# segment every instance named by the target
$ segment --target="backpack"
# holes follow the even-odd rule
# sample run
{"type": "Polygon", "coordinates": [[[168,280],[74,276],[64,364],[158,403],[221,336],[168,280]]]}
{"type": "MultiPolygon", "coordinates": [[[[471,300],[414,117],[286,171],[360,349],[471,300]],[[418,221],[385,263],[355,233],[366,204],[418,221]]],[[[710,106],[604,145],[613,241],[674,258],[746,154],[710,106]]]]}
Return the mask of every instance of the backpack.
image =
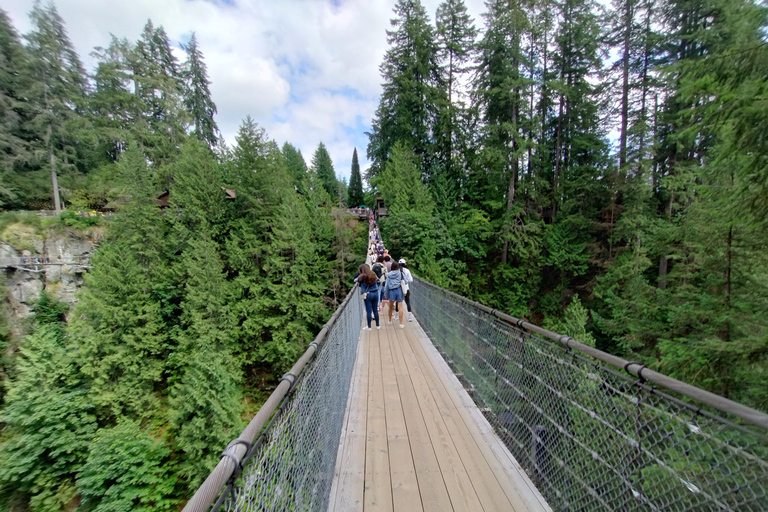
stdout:
{"type": "Polygon", "coordinates": [[[384,282],[386,278],[386,273],[382,270],[386,267],[382,264],[377,262],[377,263],[373,265],[372,270],[376,275],[380,283],[384,283],[384,282]]]}

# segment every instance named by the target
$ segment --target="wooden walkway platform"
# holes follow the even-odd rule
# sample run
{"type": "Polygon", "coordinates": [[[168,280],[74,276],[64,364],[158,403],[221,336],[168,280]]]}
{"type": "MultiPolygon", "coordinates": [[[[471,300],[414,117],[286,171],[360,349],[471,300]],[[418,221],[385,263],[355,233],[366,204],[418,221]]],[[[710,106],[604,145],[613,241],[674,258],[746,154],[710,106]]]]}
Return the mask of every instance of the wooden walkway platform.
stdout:
{"type": "Polygon", "coordinates": [[[395,322],[388,326],[382,314],[382,330],[361,331],[354,373],[330,499],[329,511],[445,512],[450,511],[546,511],[551,510],[524,472],[492,430],[489,424],[415,320],[401,330],[395,322]]]}

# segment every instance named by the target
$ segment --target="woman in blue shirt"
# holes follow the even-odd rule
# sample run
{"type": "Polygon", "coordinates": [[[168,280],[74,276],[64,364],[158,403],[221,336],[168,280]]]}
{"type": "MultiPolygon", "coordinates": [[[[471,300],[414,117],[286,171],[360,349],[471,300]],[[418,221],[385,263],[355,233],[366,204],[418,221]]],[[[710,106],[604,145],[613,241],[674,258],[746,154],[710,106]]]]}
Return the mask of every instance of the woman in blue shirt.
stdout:
{"type": "MultiPolygon", "coordinates": [[[[400,272],[398,263],[393,261],[391,267],[391,271],[386,274],[386,279],[384,287],[385,299],[389,301],[389,307],[388,311],[389,323],[391,323],[394,310],[396,305],[392,303],[396,303],[401,311],[405,311],[403,304],[404,299],[401,284],[402,276],[400,272]]],[[[403,322],[404,314],[399,316],[400,328],[404,328],[403,322]]]]}
{"type": "Polygon", "coordinates": [[[363,298],[366,310],[367,325],[367,329],[371,331],[371,320],[373,314],[377,328],[380,329],[378,307],[379,297],[378,278],[368,265],[364,264],[359,266],[359,273],[357,279],[360,285],[361,297],[363,298]]]}

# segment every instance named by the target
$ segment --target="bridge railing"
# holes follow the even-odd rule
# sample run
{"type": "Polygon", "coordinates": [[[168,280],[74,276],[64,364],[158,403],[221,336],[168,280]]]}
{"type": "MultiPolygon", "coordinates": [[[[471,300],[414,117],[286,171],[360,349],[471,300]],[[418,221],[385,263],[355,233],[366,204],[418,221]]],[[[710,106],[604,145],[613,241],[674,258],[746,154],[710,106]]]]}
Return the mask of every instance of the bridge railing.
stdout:
{"type": "Polygon", "coordinates": [[[356,284],[304,354],[282,379],[279,385],[240,436],[226,447],[220,462],[184,508],[184,512],[202,512],[210,509],[234,511],[323,511],[327,509],[362,321],[361,304],[356,284]]]}
{"type": "Polygon", "coordinates": [[[630,362],[499,312],[418,279],[411,286],[411,300],[414,314],[491,424],[554,510],[768,511],[768,415],[665,376],[636,363],[630,362]]]}

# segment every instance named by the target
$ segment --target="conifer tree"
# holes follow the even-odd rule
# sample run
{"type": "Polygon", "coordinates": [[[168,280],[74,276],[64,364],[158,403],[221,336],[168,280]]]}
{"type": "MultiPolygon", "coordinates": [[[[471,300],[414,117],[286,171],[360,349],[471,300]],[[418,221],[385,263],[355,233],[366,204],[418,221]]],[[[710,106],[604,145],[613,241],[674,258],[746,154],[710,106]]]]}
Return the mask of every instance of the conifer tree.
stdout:
{"type": "Polygon", "coordinates": [[[450,195],[455,197],[460,191],[464,181],[463,169],[466,165],[466,151],[470,136],[466,122],[469,112],[464,102],[461,87],[462,78],[471,70],[469,64],[473,59],[477,32],[463,0],[446,0],[439,5],[436,15],[436,34],[437,58],[440,65],[441,83],[444,89],[442,95],[445,101],[440,107],[439,120],[435,130],[436,146],[436,157],[445,171],[442,181],[454,190],[450,195]]]}
{"type": "Polygon", "coordinates": [[[396,17],[390,21],[394,29],[387,32],[389,48],[380,67],[383,83],[383,89],[379,105],[372,123],[367,154],[371,164],[366,176],[369,180],[381,173],[388,159],[391,148],[399,140],[412,148],[418,159],[421,171],[428,174],[433,152],[433,126],[435,122],[438,90],[435,86],[439,78],[437,72],[435,35],[426,11],[419,0],[398,0],[394,10],[396,17]]]}
{"type": "Polygon", "coordinates": [[[207,72],[202,53],[199,49],[196,37],[193,32],[190,42],[185,47],[187,54],[187,59],[182,72],[184,83],[184,104],[191,115],[194,128],[194,133],[197,138],[206,142],[212,149],[217,144],[219,131],[216,123],[213,118],[216,112],[216,107],[212,99],[209,87],[210,83],[208,79],[207,72]]]}
{"type": "Polygon", "coordinates": [[[488,4],[489,11],[486,15],[486,30],[479,44],[479,62],[475,85],[476,99],[484,124],[482,163],[488,175],[479,175],[478,192],[485,195],[493,188],[498,189],[499,183],[493,181],[499,175],[506,183],[506,193],[503,199],[506,205],[502,223],[502,235],[503,247],[501,257],[502,264],[507,262],[510,228],[520,172],[520,161],[526,144],[522,128],[525,124],[523,107],[527,102],[523,95],[526,90],[526,79],[520,69],[528,62],[522,46],[525,34],[530,32],[530,23],[523,5],[519,0],[496,0],[488,4]]]}
{"type": "Polygon", "coordinates": [[[338,197],[338,183],[330,156],[324,144],[320,142],[312,158],[312,166],[320,182],[325,190],[335,202],[338,197]]]}
{"type": "Polygon", "coordinates": [[[190,115],[184,107],[183,89],[176,59],[173,55],[168,38],[162,27],[155,28],[150,19],[145,26],[141,36],[129,56],[133,72],[134,90],[139,128],[136,132],[142,145],[152,161],[159,164],[171,161],[184,139],[190,115]]]}
{"type": "Polygon", "coordinates": [[[357,207],[364,204],[364,198],[361,174],[356,147],[353,152],[349,187],[348,206],[353,207],[357,207]]]}
{"type": "Polygon", "coordinates": [[[74,118],[83,102],[86,88],[86,77],[84,68],[66,32],[64,22],[53,4],[43,7],[41,0],[36,0],[30,15],[33,27],[32,31],[26,37],[28,44],[32,74],[35,79],[29,94],[36,104],[31,126],[44,145],[37,148],[40,153],[44,152],[51,178],[54,204],[57,212],[61,212],[61,200],[58,182],[58,174],[70,168],[73,142],[68,131],[68,122],[74,118]]]}
{"type": "Polygon", "coordinates": [[[299,188],[302,192],[306,192],[305,188],[307,184],[308,176],[308,168],[300,150],[296,149],[293,145],[288,142],[285,142],[282,148],[282,152],[288,172],[292,179],[295,186],[299,188]]]}
{"type": "Polygon", "coordinates": [[[25,125],[29,119],[31,104],[25,100],[26,91],[31,86],[28,74],[29,64],[26,49],[22,46],[19,37],[6,12],[0,9],[0,111],[2,115],[0,122],[0,166],[2,170],[0,177],[0,201],[6,205],[17,197],[13,189],[11,171],[18,165],[29,162],[31,158],[30,144],[25,135],[25,125]]]}

